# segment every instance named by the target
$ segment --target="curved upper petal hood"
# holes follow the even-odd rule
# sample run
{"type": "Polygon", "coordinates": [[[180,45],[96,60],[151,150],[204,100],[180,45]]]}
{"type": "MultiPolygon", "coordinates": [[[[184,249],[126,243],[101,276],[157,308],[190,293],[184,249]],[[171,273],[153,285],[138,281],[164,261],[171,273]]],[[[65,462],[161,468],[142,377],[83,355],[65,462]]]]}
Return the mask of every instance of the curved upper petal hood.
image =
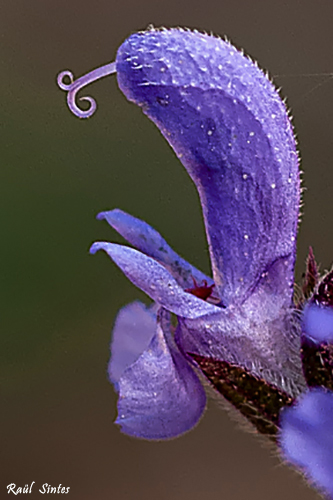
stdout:
{"type": "Polygon", "coordinates": [[[258,67],[230,44],[218,38],[194,32],[172,29],[168,30],[153,30],[131,35],[119,48],[116,60],[116,69],[119,86],[129,100],[135,101],[159,128],[174,150],[196,184],[200,196],[209,244],[214,280],[225,305],[234,302],[243,302],[258,282],[262,273],[281,257],[289,259],[285,272],[277,277],[283,292],[291,301],[296,234],[300,194],[298,160],[291,124],[285,107],[273,85],[258,67]]]}

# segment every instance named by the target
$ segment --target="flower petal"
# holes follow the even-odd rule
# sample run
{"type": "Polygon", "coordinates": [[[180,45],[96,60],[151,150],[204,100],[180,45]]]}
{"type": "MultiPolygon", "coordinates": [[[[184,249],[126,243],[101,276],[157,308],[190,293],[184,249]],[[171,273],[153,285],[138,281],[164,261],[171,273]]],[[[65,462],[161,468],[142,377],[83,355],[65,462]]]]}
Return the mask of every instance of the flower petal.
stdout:
{"type": "Polygon", "coordinates": [[[128,214],[119,209],[100,213],[97,217],[99,220],[104,219],[120,234],[132,245],[143,253],[155,259],[166,267],[182,288],[189,288],[193,286],[193,278],[199,283],[206,280],[209,286],[213,283],[212,279],[194,267],[177,254],[168,244],[160,234],[147,223],[128,214]]]}
{"type": "Polygon", "coordinates": [[[117,384],[124,371],[137,360],[142,353],[146,350],[155,334],[156,328],[156,312],[151,308],[146,307],[143,303],[136,301],[123,307],[118,313],[113,331],[111,346],[111,358],[108,367],[108,372],[111,383],[117,384]]]}
{"type": "Polygon", "coordinates": [[[327,306],[319,305],[314,302],[310,302],[304,309],[303,318],[303,331],[305,335],[315,342],[320,344],[326,342],[328,343],[333,342],[333,309],[331,306],[327,306]]]}
{"type": "Polygon", "coordinates": [[[295,406],[282,411],[280,443],[284,456],[294,465],[301,468],[309,479],[315,482],[318,487],[333,497],[333,392],[320,389],[312,389],[301,397],[295,406]]]}
{"type": "Polygon", "coordinates": [[[230,44],[213,36],[177,29],[165,30],[151,30],[131,35],[118,50],[116,61],[118,84],[128,99],[135,102],[159,128],[176,153],[196,185],[200,196],[210,249],[214,280],[225,305],[234,302],[242,302],[258,282],[262,273],[281,257],[289,259],[290,263],[276,279],[285,282],[283,293],[292,298],[291,285],[295,255],[295,244],[300,194],[297,152],[291,124],[285,107],[273,85],[259,68],[230,44]]]}
{"type": "Polygon", "coordinates": [[[104,250],[125,274],[132,283],[143,291],[155,301],[169,311],[175,313],[176,315],[191,318],[196,318],[203,315],[221,311],[220,308],[206,302],[183,290],[178,284],[165,267],[160,264],[155,260],[136,250],[125,246],[104,242],[95,242],[89,251],[94,254],[99,250],[104,250]]]}
{"type": "Polygon", "coordinates": [[[169,330],[170,326],[164,318],[162,323],[160,319],[157,323],[156,332],[148,348],[132,366],[125,371],[119,381],[118,417],[116,423],[120,425],[122,432],[135,437],[158,440],[173,438],[189,430],[197,424],[205,408],[206,399],[204,390],[196,374],[174,344],[169,330]]]}

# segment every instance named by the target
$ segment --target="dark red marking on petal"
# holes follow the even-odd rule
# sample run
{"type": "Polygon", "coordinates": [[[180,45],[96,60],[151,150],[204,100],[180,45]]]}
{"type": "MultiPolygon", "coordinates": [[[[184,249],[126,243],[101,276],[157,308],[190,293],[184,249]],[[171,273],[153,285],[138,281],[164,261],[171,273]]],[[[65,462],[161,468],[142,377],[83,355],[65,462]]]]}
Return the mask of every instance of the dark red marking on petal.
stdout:
{"type": "Polygon", "coordinates": [[[209,285],[208,284],[206,280],[203,280],[201,285],[198,285],[198,284],[194,277],[192,277],[193,282],[193,286],[194,287],[185,289],[185,293],[186,292],[190,293],[201,299],[206,300],[212,295],[215,284],[209,285]]]}
{"type": "Polygon", "coordinates": [[[262,379],[257,378],[241,367],[217,359],[204,357],[191,353],[186,353],[193,359],[194,359],[204,374],[212,384],[214,388],[244,416],[254,425],[258,432],[267,436],[272,440],[276,442],[276,435],[278,431],[280,410],[284,407],[293,404],[293,399],[289,395],[262,379]]]}

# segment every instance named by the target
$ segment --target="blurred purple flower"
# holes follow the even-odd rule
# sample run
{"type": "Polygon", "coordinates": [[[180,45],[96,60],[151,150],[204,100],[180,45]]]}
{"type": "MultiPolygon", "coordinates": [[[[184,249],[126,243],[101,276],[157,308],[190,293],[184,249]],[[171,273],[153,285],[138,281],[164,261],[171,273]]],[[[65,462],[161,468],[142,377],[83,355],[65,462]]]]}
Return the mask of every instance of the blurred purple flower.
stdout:
{"type": "Polygon", "coordinates": [[[293,464],[301,468],[309,480],[317,485],[322,490],[333,498],[333,395],[332,391],[326,391],[322,388],[315,388],[310,390],[299,398],[296,405],[290,408],[283,410],[281,420],[282,430],[280,438],[280,445],[287,459],[293,464]]]}
{"type": "Polygon", "coordinates": [[[311,340],[317,344],[333,342],[333,308],[329,306],[324,306],[311,301],[304,307],[303,318],[303,333],[311,340]]]}
{"type": "Polygon", "coordinates": [[[331,498],[333,498],[333,381],[332,373],[333,365],[333,294],[333,273],[329,272],[322,280],[317,291],[305,307],[302,320],[302,349],[304,369],[308,384],[310,388],[308,392],[300,396],[293,407],[284,409],[281,416],[281,429],[279,442],[285,457],[293,464],[299,467],[305,473],[306,477],[331,498]]]}
{"type": "MultiPolygon", "coordinates": [[[[119,394],[117,423],[126,434],[147,439],[168,439],[187,431],[198,422],[204,410],[206,401],[202,381],[207,380],[263,433],[274,439],[280,425],[279,414],[281,408],[292,404],[308,387],[321,386],[329,390],[332,376],[317,369],[318,351],[323,348],[327,359],[332,359],[318,336],[316,309],[306,305],[304,321],[300,313],[306,298],[312,297],[318,282],[314,257],[310,251],[303,299],[296,310],[293,301],[294,269],[300,196],[298,159],[294,135],[286,108],[274,86],[257,66],[229,43],[215,37],[180,29],[150,30],[130,36],[120,47],[115,61],[76,80],[68,70],[58,76],[58,85],[68,92],[67,99],[70,109],[81,118],[91,116],[97,107],[95,101],[89,97],[90,108],[83,112],[76,104],[77,91],[90,82],[116,72],[119,86],[127,98],[137,104],[158,127],[186,169],[197,188],[202,208],[210,255],[213,279],[207,276],[180,257],[157,232],[146,223],[118,209],[101,213],[97,218],[104,219],[135,248],[104,242],[95,242],[91,248],[91,254],[103,249],[132,282],[155,302],[150,308],[136,302],[128,305],[119,312],[114,329],[108,374],[119,394]],[[310,335],[302,334],[302,321],[308,322],[310,335]],[[176,322],[170,321],[171,312],[176,316],[176,322]]],[[[326,422],[332,395],[313,388],[296,406],[283,411],[281,445],[289,460],[301,467],[323,487],[327,487],[315,471],[309,450],[312,442],[324,447],[323,428],[332,433],[332,419],[326,422]],[[313,412],[307,412],[307,400],[325,401],[316,424],[313,412]],[[304,446],[295,450],[296,432],[304,446]],[[315,427],[308,432],[308,422],[315,427]]],[[[319,314],[323,327],[331,335],[330,318],[319,314]]],[[[332,465],[332,457],[327,447],[323,467],[332,465]]]]}

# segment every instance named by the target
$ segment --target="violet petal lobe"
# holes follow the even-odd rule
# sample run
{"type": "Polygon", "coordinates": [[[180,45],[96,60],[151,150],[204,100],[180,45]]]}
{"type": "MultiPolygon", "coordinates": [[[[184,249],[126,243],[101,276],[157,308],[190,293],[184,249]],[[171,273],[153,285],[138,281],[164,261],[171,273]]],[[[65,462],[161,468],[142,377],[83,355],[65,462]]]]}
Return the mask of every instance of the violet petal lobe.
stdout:
{"type": "Polygon", "coordinates": [[[285,296],[291,301],[295,247],[300,191],[297,153],[292,128],[285,106],[271,82],[258,67],[230,44],[214,36],[177,29],[165,30],[151,30],[131,35],[119,48],[116,60],[117,75],[119,86],[127,98],[142,107],[143,111],[159,128],[176,153],[196,185],[201,201],[212,263],[213,277],[224,305],[243,302],[258,283],[261,275],[278,259],[289,259],[290,265],[281,268],[281,275],[276,277],[285,296]]]}
{"type": "Polygon", "coordinates": [[[292,408],[287,408],[282,411],[280,443],[283,453],[287,460],[297,467],[301,468],[309,480],[315,482],[318,487],[333,498],[333,392],[317,388],[318,389],[312,389],[300,397],[296,404],[292,408]]]}
{"type": "Polygon", "coordinates": [[[99,220],[104,219],[120,234],[132,245],[143,253],[155,259],[166,267],[182,288],[190,288],[193,284],[192,277],[199,283],[205,279],[210,286],[214,281],[186,261],[175,252],[158,232],[147,223],[119,209],[100,213],[97,217],[99,220]]]}
{"type": "Polygon", "coordinates": [[[221,309],[198,298],[191,294],[184,291],[165,267],[160,264],[155,260],[136,250],[125,246],[104,242],[95,242],[89,251],[94,254],[99,250],[104,250],[109,256],[118,266],[132,283],[143,291],[156,302],[169,311],[179,316],[192,318],[196,318],[205,315],[220,312],[221,309]]]}
{"type": "Polygon", "coordinates": [[[109,380],[116,385],[126,368],[133,364],[148,347],[156,331],[156,312],[153,307],[147,307],[142,303],[137,301],[126,305],[119,311],[115,321],[115,325],[113,331],[111,346],[111,358],[108,367],[109,380]]]}
{"type": "Polygon", "coordinates": [[[204,390],[195,372],[178,350],[171,337],[169,323],[164,310],[158,320],[155,334],[149,346],[134,364],[125,370],[119,381],[118,417],[116,423],[120,425],[123,433],[140,438],[156,440],[173,438],[193,428],[198,422],[203,413],[206,403],[206,398],[204,390]]]}

